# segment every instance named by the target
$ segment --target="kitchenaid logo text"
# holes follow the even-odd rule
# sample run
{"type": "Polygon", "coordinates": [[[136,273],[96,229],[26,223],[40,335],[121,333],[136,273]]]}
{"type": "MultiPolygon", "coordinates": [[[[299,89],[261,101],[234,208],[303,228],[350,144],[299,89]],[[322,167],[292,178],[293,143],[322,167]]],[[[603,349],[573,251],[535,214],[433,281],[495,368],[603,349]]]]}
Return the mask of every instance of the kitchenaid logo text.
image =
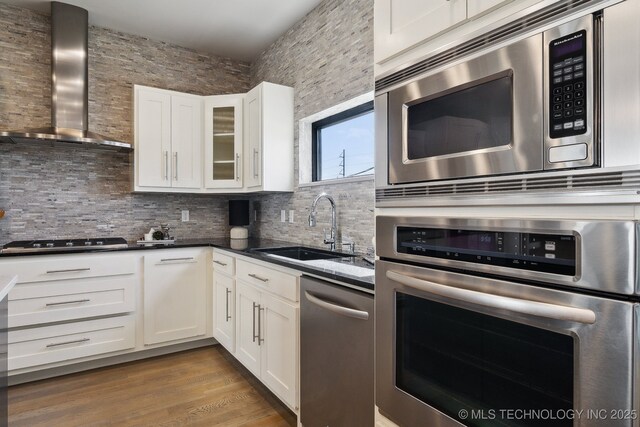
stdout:
{"type": "Polygon", "coordinates": [[[582,33],[578,33],[580,34],[576,34],[569,38],[553,42],[553,43],[554,48],[556,46],[567,42],[573,40],[584,37],[582,33]]]}

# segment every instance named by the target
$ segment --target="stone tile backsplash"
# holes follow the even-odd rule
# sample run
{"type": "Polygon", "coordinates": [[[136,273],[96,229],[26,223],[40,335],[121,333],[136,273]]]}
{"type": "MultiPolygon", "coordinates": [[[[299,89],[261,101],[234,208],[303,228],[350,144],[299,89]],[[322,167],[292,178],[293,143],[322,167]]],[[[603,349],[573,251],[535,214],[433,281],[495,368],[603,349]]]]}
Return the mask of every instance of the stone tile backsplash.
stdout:
{"type": "MultiPolygon", "coordinates": [[[[138,84],[204,95],[245,92],[263,80],[295,87],[296,177],[298,168],[297,147],[297,120],[373,89],[373,2],[369,0],[326,0],[261,53],[253,64],[210,55],[133,35],[91,26],[89,30],[89,128],[111,138],[132,142],[132,86],[138,84]]],[[[0,144],[0,208],[8,212],[0,222],[0,244],[15,240],[49,237],[121,236],[131,240],[137,239],[153,225],[169,221],[177,238],[215,237],[228,235],[227,196],[155,194],[131,194],[131,166],[128,154],[64,146],[0,144]],[[190,209],[190,222],[180,223],[181,209],[190,209]]],[[[25,9],[0,3],[0,129],[22,129],[50,126],[50,17],[25,9]]],[[[364,253],[371,242],[374,226],[374,185],[372,179],[354,183],[296,188],[294,193],[250,196],[258,210],[258,221],[252,225],[252,236],[320,245],[323,229],[330,226],[328,201],[321,201],[318,207],[318,226],[308,227],[307,218],[312,201],[323,190],[337,199],[339,232],[343,239],[356,242],[356,251],[364,253]],[[280,209],[295,210],[295,223],[280,223],[280,209]]]]}
{"type": "MultiPolygon", "coordinates": [[[[206,195],[132,194],[130,155],[68,146],[52,147],[45,145],[0,145],[0,208],[8,212],[0,222],[0,244],[15,240],[50,237],[55,238],[94,236],[121,236],[130,240],[137,239],[153,225],[168,221],[174,228],[174,234],[179,238],[224,236],[228,234],[227,197],[206,195]],[[180,223],[180,209],[190,209],[190,222],[180,223]]],[[[137,36],[91,26],[89,32],[89,130],[132,143],[132,86],[139,84],[204,95],[244,92],[250,89],[250,64],[206,54],[137,36]]],[[[49,126],[51,122],[50,17],[29,10],[0,3],[0,129],[22,129],[49,126]]]]}
{"type": "MultiPolygon", "coordinates": [[[[373,0],[325,0],[263,52],[259,56],[252,66],[252,85],[265,80],[294,87],[295,117],[295,176],[298,177],[298,120],[353,98],[374,89],[373,64],[373,0]]],[[[343,239],[356,242],[356,251],[362,253],[370,246],[374,231],[374,184],[372,180],[321,186],[299,187],[291,194],[265,195],[253,198],[260,204],[260,216],[255,228],[261,237],[277,238],[283,236],[291,240],[307,244],[317,244],[322,242],[322,229],[330,227],[329,204],[325,199],[318,204],[317,228],[308,227],[307,219],[313,199],[324,190],[336,199],[338,215],[338,227],[343,239]],[[280,222],[280,209],[296,211],[294,224],[280,222]]]]}

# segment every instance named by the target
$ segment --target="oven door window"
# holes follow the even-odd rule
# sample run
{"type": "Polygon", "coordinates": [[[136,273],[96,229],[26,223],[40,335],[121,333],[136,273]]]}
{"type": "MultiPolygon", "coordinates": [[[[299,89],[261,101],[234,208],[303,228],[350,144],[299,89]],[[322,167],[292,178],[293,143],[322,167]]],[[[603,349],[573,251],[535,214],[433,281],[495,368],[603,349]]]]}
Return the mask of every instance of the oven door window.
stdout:
{"type": "Polygon", "coordinates": [[[516,410],[536,411],[540,414],[557,414],[574,408],[573,396],[574,340],[569,336],[517,323],[401,293],[396,293],[396,386],[411,395],[468,426],[502,425],[507,426],[572,426],[572,419],[536,419],[535,412],[515,412],[516,410]],[[467,417],[460,416],[462,410],[466,410],[467,417]]]}
{"type": "Polygon", "coordinates": [[[407,160],[416,160],[439,156],[452,155],[483,149],[491,149],[512,144],[513,102],[513,91],[512,76],[510,72],[498,78],[494,76],[480,83],[476,82],[461,89],[457,88],[452,92],[412,103],[406,106],[406,142],[405,155],[407,160]]]}

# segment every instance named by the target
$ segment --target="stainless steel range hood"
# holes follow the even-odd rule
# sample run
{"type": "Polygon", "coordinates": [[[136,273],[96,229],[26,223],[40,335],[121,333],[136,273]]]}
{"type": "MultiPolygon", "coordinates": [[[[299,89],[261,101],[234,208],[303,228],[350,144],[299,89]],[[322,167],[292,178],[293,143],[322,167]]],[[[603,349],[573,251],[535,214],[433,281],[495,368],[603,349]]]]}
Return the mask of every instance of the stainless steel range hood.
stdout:
{"type": "Polygon", "coordinates": [[[113,140],[92,132],[88,131],[88,10],[58,2],[51,2],[52,53],[52,127],[22,131],[0,131],[0,142],[54,142],[79,144],[94,147],[124,151],[129,151],[133,148],[127,143],[113,140]]]}

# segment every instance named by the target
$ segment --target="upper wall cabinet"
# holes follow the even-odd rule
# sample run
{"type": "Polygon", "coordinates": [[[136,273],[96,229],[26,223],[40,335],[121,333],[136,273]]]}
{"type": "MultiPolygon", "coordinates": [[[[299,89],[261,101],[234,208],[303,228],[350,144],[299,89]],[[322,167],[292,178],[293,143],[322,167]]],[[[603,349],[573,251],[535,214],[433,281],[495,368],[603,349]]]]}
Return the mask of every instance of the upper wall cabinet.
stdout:
{"type": "Polygon", "coordinates": [[[242,164],[243,160],[243,106],[244,94],[225,95],[205,97],[205,138],[204,149],[205,161],[204,165],[205,177],[205,188],[210,189],[243,188],[242,164]]]}
{"type": "Polygon", "coordinates": [[[263,82],[247,93],[245,99],[244,119],[245,145],[245,187],[250,191],[293,191],[293,102],[293,88],[266,82],[263,82]]]}
{"type": "Polygon", "coordinates": [[[293,88],[264,82],[246,94],[222,95],[203,97],[141,86],[134,86],[134,191],[147,192],[219,193],[235,193],[273,191],[293,191],[294,172],[293,157],[294,133],[293,114],[293,88]]]}
{"type": "Polygon", "coordinates": [[[134,191],[149,191],[178,192],[199,190],[202,186],[202,97],[140,86],[134,86],[134,136],[135,140],[134,191]]]}
{"type": "Polygon", "coordinates": [[[514,19],[516,13],[538,4],[542,6],[553,3],[558,0],[434,0],[430,1],[416,0],[374,0],[374,43],[375,77],[388,74],[413,62],[429,56],[435,52],[455,45],[465,38],[481,34],[494,25],[503,25],[514,19]]]}

